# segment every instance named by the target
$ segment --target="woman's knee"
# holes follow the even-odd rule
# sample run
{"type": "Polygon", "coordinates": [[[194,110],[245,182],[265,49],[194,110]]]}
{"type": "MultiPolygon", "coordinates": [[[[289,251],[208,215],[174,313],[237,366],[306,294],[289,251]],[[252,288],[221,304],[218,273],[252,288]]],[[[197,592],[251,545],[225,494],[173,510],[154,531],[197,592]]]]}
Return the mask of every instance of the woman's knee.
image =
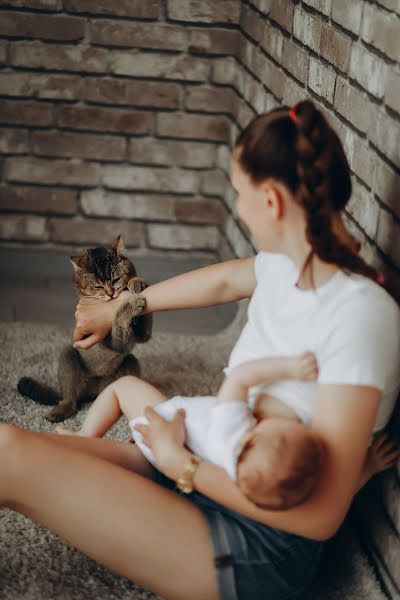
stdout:
{"type": "Polygon", "coordinates": [[[0,505],[12,508],[12,498],[13,482],[18,476],[19,467],[26,458],[26,453],[23,448],[27,434],[27,430],[21,429],[13,425],[4,423],[0,423],[0,457],[3,457],[0,460],[0,505]]]}
{"type": "Polygon", "coordinates": [[[11,449],[15,449],[22,438],[23,438],[24,430],[19,428],[14,425],[6,423],[0,423],[0,446],[2,450],[11,449]]]}

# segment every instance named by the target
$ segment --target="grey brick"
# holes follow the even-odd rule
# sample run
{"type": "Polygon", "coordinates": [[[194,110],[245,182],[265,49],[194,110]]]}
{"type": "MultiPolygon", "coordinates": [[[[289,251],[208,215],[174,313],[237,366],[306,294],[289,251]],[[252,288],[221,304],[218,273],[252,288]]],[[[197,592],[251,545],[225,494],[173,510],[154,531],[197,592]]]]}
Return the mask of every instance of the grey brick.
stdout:
{"type": "Polygon", "coordinates": [[[160,136],[188,138],[209,141],[226,142],[229,138],[230,131],[229,122],[226,117],[220,116],[215,116],[188,114],[165,114],[159,113],[157,116],[157,131],[160,136]]]}
{"type": "Polygon", "coordinates": [[[54,99],[75,100],[80,98],[82,87],[82,81],[78,77],[70,76],[46,74],[11,72],[0,73],[0,94],[7,96],[19,96],[50,99],[54,99]]]}
{"type": "Polygon", "coordinates": [[[337,80],[334,105],[335,109],[351,123],[355,127],[362,132],[367,132],[371,119],[370,102],[367,96],[363,94],[346,80],[339,76],[337,80]]]}
{"type": "Polygon", "coordinates": [[[217,4],[214,0],[203,0],[200,2],[196,0],[187,0],[183,3],[179,0],[168,0],[167,7],[168,18],[173,20],[182,21],[212,23],[238,23],[240,15],[240,10],[241,6],[239,0],[219,0],[217,4]]]}
{"type": "Polygon", "coordinates": [[[115,21],[109,20],[96,20],[89,23],[91,43],[99,45],[120,47],[141,48],[147,48],[161,50],[185,50],[187,45],[188,35],[188,31],[184,30],[183,28],[169,25],[126,22],[119,20],[115,21]]]}
{"type": "Polygon", "coordinates": [[[59,184],[64,185],[91,186],[95,185],[99,182],[100,174],[100,165],[95,163],[89,162],[82,163],[69,160],[51,160],[21,157],[9,158],[5,161],[5,177],[7,181],[55,185],[59,184]]]}
{"type": "Polygon", "coordinates": [[[400,246],[399,242],[400,234],[400,227],[389,212],[385,208],[381,207],[379,213],[379,218],[377,234],[377,241],[378,245],[386,255],[388,255],[397,267],[400,268],[400,246]]]}
{"type": "Polygon", "coordinates": [[[400,124],[398,120],[396,120],[381,110],[377,110],[375,118],[371,123],[368,134],[371,141],[392,163],[396,165],[400,164],[400,147],[399,143],[400,135],[400,124]]]}
{"type": "Polygon", "coordinates": [[[398,61],[400,60],[400,28],[398,16],[386,12],[374,5],[365,4],[361,32],[361,37],[367,42],[383,52],[392,59],[398,61]]]}
{"type": "Polygon", "coordinates": [[[202,58],[182,55],[173,55],[158,53],[137,53],[133,54],[128,52],[113,52],[110,58],[110,69],[112,73],[140,77],[156,77],[168,79],[191,81],[204,81],[208,79],[210,68],[209,61],[202,58]]]}
{"type": "Polygon", "coordinates": [[[305,45],[309,47],[314,51],[319,53],[321,40],[322,28],[322,21],[317,16],[312,15],[305,11],[298,5],[297,5],[294,12],[293,31],[294,37],[300,40],[305,45]]]}
{"type": "Polygon", "coordinates": [[[109,245],[111,241],[121,234],[127,247],[134,247],[144,245],[145,226],[141,223],[134,222],[130,220],[85,219],[52,218],[49,222],[50,235],[50,239],[57,242],[80,244],[88,244],[109,245]]]}
{"type": "Polygon", "coordinates": [[[167,224],[169,225],[157,224],[148,224],[149,245],[153,248],[186,249],[193,249],[216,250],[219,235],[217,227],[213,226],[179,225],[167,224]]]}
{"type": "Polygon", "coordinates": [[[185,104],[187,109],[195,111],[216,112],[231,113],[233,108],[234,94],[231,89],[221,88],[209,86],[186,86],[186,100],[185,104]]]}
{"type": "Polygon", "coordinates": [[[306,83],[308,78],[309,56],[300,46],[286,39],[283,40],[283,50],[281,60],[281,65],[286,69],[297,79],[302,83],[306,83]]]}
{"type": "Polygon", "coordinates": [[[20,129],[12,129],[2,128],[0,131],[0,152],[13,154],[26,153],[28,150],[28,136],[27,131],[20,129]]]}
{"type": "Polygon", "coordinates": [[[385,102],[390,108],[400,114],[400,75],[398,74],[392,69],[386,83],[385,98],[385,102]]]}
{"type": "Polygon", "coordinates": [[[162,220],[175,221],[175,197],[163,195],[158,196],[150,195],[115,192],[101,189],[93,189],[95,190],[83,191],[81,195],[81,205],[84,214],[89,216],[112,217],[127,219],[162,220]]]}
{"type": "Polygon", "coordinates": [[[353,0],[349,2],[345,0],[334,0],[332,4],[332,19],[346,29],[351,31],[356,34],[359,34],[361,22],[364,2],[360,0],[353,0]]]}
{"type": "Polygon", "coordinates": [[[347,72],[349,62],[351,45],[351,39],[346,36],[342,33],[333,29],[329,25],[324,24],[321,31],[320,52],[321,56],[340,70],[344,72],[347,72]]]}
{"type": "Polygon", "coordinates": [[[44,217],[34,216],[6,215],[2,214],[0,221],[0,239],[4,240],[35,241],[44,241],[49,238],[46,229],[46,220],[44,217]]]}
{"type": "Polygon", "coordinates": [[[386,163],[377,157],[375,157],[376,168],[375,181],[375,193],[386,206],[400,218],[400,197],[399,193],[400,185],[400,175],[386,163]]]}
{"type": "Polygon", "coordinates": [[[186,170],[171,169],[158,167],[142,167],[123,165],[107,165],[102,168],[101,173],[102,181],[105,186],[116,189],[130,189],[162,191],[181,193],[195,193],[199,185],[199,177],[197,173],[192,171],[186,170]]]}
{"type": "Polygon", "coordinates": [[[191,142],[149,138],[132,138],[130,142],[130,147],[129,158],[131,162],[138,164],[157,164],[171,166],[175,165],[178,166],[201,168],[213,166],[215,162],[216,146],[208,143],[191,142]]]}
{"type": "Polygon", "coordinates": [[[351,78],[358,82],[363,88],[378,98],[382,98],[384,94],[387,75],[387,65],[378,57],[370,52],[365,48],[357,44],[353,44],[351,55],[349,74],[351,78]]]}
{"type": "MultiPolygon", "coordinates": [[[[331,11],[332,1],[333,0],[303,0],[303,4],[305,4],[313,8],[327,16],[329,16],[331,11]]],[[[335,3],[338,0],[334,0],[335,3]]]]}

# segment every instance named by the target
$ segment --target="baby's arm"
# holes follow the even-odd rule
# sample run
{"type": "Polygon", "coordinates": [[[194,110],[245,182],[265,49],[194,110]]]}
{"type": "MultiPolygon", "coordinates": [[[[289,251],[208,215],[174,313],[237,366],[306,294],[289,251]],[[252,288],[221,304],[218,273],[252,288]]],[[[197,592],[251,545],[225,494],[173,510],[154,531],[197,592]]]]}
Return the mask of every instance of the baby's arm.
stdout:
{"type": "Polygon", "coordinates": [[[314,354],[310,352],[305,353],[291,357],[267,357],[246,362],[237,366],[230,371],[221,386],[217,396],[217,403],[237,401],[247,402],[247,393],[249,387],[260,384],[267,384],[282,379],[292,379],[309,380],[316,379],[318,371],[316,359],[314,354]]]}

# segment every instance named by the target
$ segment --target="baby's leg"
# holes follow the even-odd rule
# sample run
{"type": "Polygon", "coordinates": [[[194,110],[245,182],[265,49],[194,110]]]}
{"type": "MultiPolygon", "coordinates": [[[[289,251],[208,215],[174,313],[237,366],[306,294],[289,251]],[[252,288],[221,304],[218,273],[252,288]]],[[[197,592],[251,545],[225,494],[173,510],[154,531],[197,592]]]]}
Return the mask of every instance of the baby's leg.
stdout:
{"type": "MultiPolygon", "coordinates": [[[[115,381],[106,387],[98,396],[89,409],[81,428],[75,435],[91,437],[102,437],[118,420],[123,413],[129,420],[142,415],[145,407],[149,405],[153,406],[165,400],[166,396],[150,384],[135,376],[125,376],[115,381]]],[[[57,433],[71,435],[72,432],[63,427],[56,427],[57,433]]]]}

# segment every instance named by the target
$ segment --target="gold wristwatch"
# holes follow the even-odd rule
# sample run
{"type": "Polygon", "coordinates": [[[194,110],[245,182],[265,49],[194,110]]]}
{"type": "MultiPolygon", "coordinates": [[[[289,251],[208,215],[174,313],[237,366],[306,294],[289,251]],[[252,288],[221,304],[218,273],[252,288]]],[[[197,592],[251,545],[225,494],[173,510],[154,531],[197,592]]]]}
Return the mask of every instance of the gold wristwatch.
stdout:
{"type": "Polygon", "coordinates": [[[193,491],[194,487],[193,483],[193,479],[201,460],[198,456],[192,454],[189,459],[189,462],[185,465],[183,470],[176,482],[177,487],[183,492],[187,494],[193,491]]]}

